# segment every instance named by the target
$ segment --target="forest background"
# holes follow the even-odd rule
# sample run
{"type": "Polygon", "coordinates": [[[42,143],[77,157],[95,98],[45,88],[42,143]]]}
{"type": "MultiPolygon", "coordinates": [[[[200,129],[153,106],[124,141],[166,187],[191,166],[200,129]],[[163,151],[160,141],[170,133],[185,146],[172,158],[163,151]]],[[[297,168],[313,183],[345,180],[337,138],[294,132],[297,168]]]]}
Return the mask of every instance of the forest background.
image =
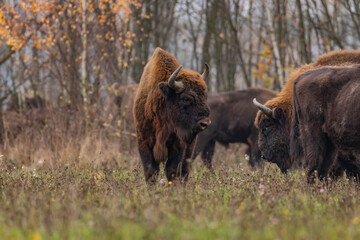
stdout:
{"type": "Polygon", "coordinates": [[[302,64],[311,62],[319,55],[337,49],[358,49],[360,44],[360,5],[358,0],[270,0],[266,1],[254,0],[137,0],[124,1],[106,0],[43,0],[31,1],[3,0],[0,13],[0,103],[4,111],[10,95],[16,95],[20,111],[26,111],[25,98],[39,95],[48,104],[59,106],[69,102],[73,108],[104,108],[104,100],[111,85],[116,82],[124,85],[138,82],[144,66],[156,47],[161,47],[176,56],[184,67],[201,72],[205,62],[211,66],[211,73],[207,84],[211,92],[227,91],[259,86],[280,90],[288,73],[302,64]]]}

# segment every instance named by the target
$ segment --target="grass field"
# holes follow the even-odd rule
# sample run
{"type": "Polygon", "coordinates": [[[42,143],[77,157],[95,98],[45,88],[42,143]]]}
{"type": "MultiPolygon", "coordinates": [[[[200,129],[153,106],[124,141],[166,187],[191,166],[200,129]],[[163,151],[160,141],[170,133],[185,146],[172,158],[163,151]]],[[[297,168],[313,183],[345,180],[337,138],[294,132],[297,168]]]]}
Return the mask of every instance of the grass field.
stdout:
{"type": "Polygon", "coordinates": [[[188,182],[185,186],[160,180],[165,178],[163,172],[156,187],[148,188],[144,181],[142,169],[136,158],[117,157],[118,166],[96,164],[91,162],[79,164],[67,164],[51,166],[40,161],[21,167],[3,167],[0,176],[0,239],[190,239],[360,239],[360,208],[359,185],[344,178],[325,186],[320,183],[307,185],[304,172],[298,171],[283,176],[274,165],[266,165],[264,171],[251,171],[240,154],[223,150],[215,159],[216,174],[212,175],[204,168],[200,161],[195,162],[188,182]]]}

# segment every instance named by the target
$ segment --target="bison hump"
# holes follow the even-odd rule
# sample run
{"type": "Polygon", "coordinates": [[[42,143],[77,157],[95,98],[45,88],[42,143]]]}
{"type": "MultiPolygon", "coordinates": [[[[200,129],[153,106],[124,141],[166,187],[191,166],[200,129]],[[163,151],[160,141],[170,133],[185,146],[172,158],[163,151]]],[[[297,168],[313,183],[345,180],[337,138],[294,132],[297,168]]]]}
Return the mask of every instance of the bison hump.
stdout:
{"type": "Polygon", "coordinates": [[[147,64],[146,69],[148,73],[154,77],[150,80],[152,80],[156,83],[162,82],[166,82],[170,76],[180,65],[174,56],[164,50],[160,48],[156,48],[149,63],[147,64]]]}

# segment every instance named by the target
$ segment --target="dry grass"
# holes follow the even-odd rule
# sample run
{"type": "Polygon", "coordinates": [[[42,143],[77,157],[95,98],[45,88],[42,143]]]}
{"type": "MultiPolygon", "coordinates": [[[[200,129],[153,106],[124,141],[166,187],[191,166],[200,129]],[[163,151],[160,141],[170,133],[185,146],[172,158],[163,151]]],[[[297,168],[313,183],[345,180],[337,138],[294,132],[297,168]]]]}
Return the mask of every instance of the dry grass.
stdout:
{"type": "Polygon", "coordinates": [[[200,160],[195,161],[189,180],[186,186],[159,181],[166,178],[162,172],[156,187],[148,188],[145,183],[142,170],[133,139],[122,135],[118,136],[109,128],[94,128],[85,135],[82,126],[68,127],[66,132],[61,124],[52,122],[45,128],[26,130],[4,148],[0,173],[0,239],[340,239],[360,239],[360,201],[358,184],[343,178],[326,186],[321,183],[308,185],[303,171],[293,172],[287,175],[282,175],[275,166],[267,164],[263,171],[251,171],[243,157],[243,149],[235,145],[229,149],[219,148],[214,159],[215,175],[211,175],[203,166],[200,160]]]}

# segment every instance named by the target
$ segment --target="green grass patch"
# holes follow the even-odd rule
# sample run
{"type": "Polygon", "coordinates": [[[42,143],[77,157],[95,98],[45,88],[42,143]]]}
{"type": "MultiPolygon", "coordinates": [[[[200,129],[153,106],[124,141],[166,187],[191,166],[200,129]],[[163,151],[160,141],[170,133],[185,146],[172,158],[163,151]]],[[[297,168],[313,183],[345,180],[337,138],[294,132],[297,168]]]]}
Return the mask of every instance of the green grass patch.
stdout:
{"type": "Polygon", "coordinates": [[[31,169],[3,169],[0,173],[0,239],[150,239],[360,239],[360,204],[359,185],[344,178],[328,184],[317,183],[312,185],[307,185],[305,175],[301,170],[283,176],[273,165],[267,165],[263,171],[251,171],[246,166],[242,168],[232,162],[233,166],[217,166],[215,175],[211,174],[198,163],[194,166],[187,185],[160,183],[150,188],[145,184],[141,167],[137,166],[112,169],[92,166],[31,169]]]}

